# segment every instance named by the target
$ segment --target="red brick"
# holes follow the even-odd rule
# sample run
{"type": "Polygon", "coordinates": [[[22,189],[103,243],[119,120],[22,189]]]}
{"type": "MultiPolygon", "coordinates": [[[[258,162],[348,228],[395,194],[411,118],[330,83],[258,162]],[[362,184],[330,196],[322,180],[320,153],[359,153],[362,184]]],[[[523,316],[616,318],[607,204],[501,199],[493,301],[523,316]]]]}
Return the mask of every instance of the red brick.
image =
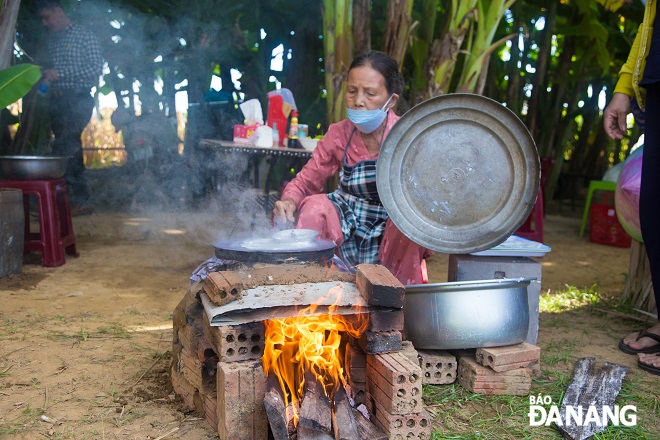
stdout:
{"type": "Polygon", "coordinates": [[[174,364],[171,369],[171,373],[173,389],[176,394],[181,397],[185,406],[186,407],[191,410],[195,410],[194,396],[199,393],[198,392],[197,388],[192,384],[176,369],[174,364]]]}
{"type": "Polygon", "coordinates": [[[266,388],[266,378],[260,361],[245,361],[228,363],[220,362],[217,369],[217,396],[218,434],[221,440],[266,440],[268,436],[268,420],[263,402],[266,388]]]}
{"type": "Polygon", "coordinates": [[[399,440],[414,439],[427,440],[431,438],[431,420],[427,412],[423,408],[420,412],[412,414],[396,415],[389,414],[378,402],[373,399],[373,396],[368,395],[367,399],[370,404],[368,408],[372,416],[372,420],[377,427],[381,429],[387,434],[389,439],[399,440]]]}
{"type": "Polygon", "coordinates": [[[242,280],[232,273],[228,271],[222,272],[212,272],[208,274],[204,281],[203,286],[204,290],[210,299],[215,305],[220,306],[240,298],[243,288],[242,280]]]}
{"type": "Polygon", "coordinates": [[[204,323],[203,328],[205,336],[213,345],[220,361],[223,362],[233,362],[260,359],[264,351],[265,336],[264,335],[264,325],[260,322],[239,325],[217,326],[211,326],[209,322],[207,313],[203,313],[204,317],[204,323]]]}
{"type": "Polygon", "coordinates": [[[346,344],[345,357],[345,365],[353,367],[366,367],[366,354],[359,346],[355,346],[350,344],[346,344]]]}
{"type": "Polygon", "coordinates": [[[434,350],[420,350],[417,352],[419,357],[422,371],[422,383],[435,385],[450,384],[456,381],[458,362],[456,358],[446,351],[434,350]]]}
{"type": "Polygon", "coordinates": [[[214,431],[218,428],[217,414],[217,399],[215,395],[205,394],[201,397],[203,398],[205,416],[207,421],[214,431]]]}
{"type": "Polygon", "coordinates": [[[372,395],[389,414],[406,414],[419,412],[423,406],[422,391],[421,370],[409,359],[399,353],[368,356],[367,367],[367,392],[372,395]]]}
{"type": "Polygon", "coordinates": [[[356,281],[357,286],[360,293],[367,301],[369,305],[398,308],[402,308],[403,306],[405,291],[405,286],[387,269],[383,266],[370,264],[361,264],[357,266],[356,281]]]}
{"type": "Polygon", "coordinates": [[[504,372],[496,372],[490,368],[479,365],[474,358],[466,357],[459,358],[458,376],[458,380],[461,385],[472,392],[483,394],[508,395],[525,395],[529,394],[531,387],[532,370],[528,368],[521,368],[504,372]]]}
{"type": "Polygon", "coordinates": [[[367,331],[359,338],[358,342],[363,351],[369,354],[387,353],[400,351],[402,339],[399,331],[380,332],[376,333],[367,331]]]}
{"type": "Polygon", "coordinates": [[[501,372],[528,366],[540,360],[540,347],[524,342],[516,345],[500,347],[488,348],[479,348],[476,352],[476,360],[478,363],[491,368],[497,372],[501,372]]]}
{"type": "Polygon", "coordinates": [[[404,323],[404,315],[402,309],[388,309],[384,310],[374,310],[369,313],[369,322],[368,331],[373,332],[397,331],[399,332],[403,331],[404,323]]]}

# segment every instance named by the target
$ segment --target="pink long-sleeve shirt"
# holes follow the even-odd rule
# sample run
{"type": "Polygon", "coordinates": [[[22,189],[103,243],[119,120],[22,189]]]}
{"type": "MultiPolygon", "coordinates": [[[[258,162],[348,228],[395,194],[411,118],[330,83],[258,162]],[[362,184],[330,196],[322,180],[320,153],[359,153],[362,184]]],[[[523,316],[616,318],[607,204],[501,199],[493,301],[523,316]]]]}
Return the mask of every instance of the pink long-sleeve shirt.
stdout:
{"type": "MultiPolygon", "coordinates": [[[[341,166],[346,144],[355,126],[350,120],[346,119],[330,126],[325,136],[318,142],[317,146],[308,162],[290,183],[285,186],[281,199],[291,198],[298,208],[303,199],[307,196],[321,193],[327,180],[335,174],[341,166]]],[[[347,164],[352,165],[363,160],[378,158],[378,153],[372,157],[363,141],[359,131],[356,131],[352,138],[347,154],[347,164]]],[[[399,118],[392,110],[388,112],[384,136],[388,134],[391,128],[399,118]]]]}

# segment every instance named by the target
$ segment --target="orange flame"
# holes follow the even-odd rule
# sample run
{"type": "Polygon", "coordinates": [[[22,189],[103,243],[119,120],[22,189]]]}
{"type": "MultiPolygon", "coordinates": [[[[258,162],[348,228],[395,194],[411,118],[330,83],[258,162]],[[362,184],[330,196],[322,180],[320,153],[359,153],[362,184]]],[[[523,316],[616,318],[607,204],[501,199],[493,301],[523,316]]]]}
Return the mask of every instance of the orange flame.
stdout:
{"type": "Polygon", "coordinates": [[[323,386],[326,395],[330,398],[338,385],[344,380],[343,353],[340,349],[342,333],[359,338],[367,328],[369,320],[368,313],[356,313],[349,318],[335,313],[343,288],[338,286],[328,291],[328,296],[337,295],[336,303],[329,307],[329,314],[316,314],[318,306],[314,304],[300,311],[297,317],[272,319],[265,322],[265,348],[262,363],[267,376],[275,374],[280,384],[286,408],[292,402],[294,424],[297,423],[298,416],[296,412],[302,397],[304,386],[304,375],[306,371],[312,371],[323,386]]]}

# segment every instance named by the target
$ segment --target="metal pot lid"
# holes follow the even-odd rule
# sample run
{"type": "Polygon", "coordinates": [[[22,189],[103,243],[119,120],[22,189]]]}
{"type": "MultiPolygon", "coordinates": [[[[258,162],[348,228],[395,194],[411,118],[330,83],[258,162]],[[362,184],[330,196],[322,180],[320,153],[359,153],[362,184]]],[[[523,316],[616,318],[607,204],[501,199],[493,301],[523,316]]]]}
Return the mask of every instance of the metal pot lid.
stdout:
{"type": "Polygon", "coordinates": [[[334,254],[335,245],[332,241],[322,240],[313,240],[302,243],[298,242],[285,243],[272,239],[236,239],[220,241],[214,244],[215,256],[222,259],[233,260],[248,263],[267,263],[274,264],[290,262],[317,262],[330,261],[334,254]]]}
{"type": "Polygon", "coordinates": [[[538,154],[534,142],[525,126],[515,114],[494,100],[479,95],[467,94],[452,94],[432,98],[414,107],[402,116],[392,128],[380,150],[377,166],[377,182],[379,196],[392,221],[405,235],[416,243],[438,252],[460,254],[486,250],[502,242],[518,229],[529,215],[535,203],[540,181],[540,168],[538,154]]]}

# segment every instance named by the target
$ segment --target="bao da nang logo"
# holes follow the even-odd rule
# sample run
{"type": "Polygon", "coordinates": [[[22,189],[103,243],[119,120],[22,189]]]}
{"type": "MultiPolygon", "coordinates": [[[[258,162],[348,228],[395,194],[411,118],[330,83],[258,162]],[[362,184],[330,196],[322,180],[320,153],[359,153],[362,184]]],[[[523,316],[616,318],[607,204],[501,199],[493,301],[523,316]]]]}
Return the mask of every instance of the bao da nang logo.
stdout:
{"type": "Polygon", "coordinates": [[[596,403],[576,406],[568,405],[557,406],[549,395],[532,395],[529,399],[529,426],[549,426],[554,423],[558,427],[584,427],[592,425],[596,427],[603,428],[609,425],[618,426],[637,426],[636,406],[632,405],[600,405],[596,403]]]}

